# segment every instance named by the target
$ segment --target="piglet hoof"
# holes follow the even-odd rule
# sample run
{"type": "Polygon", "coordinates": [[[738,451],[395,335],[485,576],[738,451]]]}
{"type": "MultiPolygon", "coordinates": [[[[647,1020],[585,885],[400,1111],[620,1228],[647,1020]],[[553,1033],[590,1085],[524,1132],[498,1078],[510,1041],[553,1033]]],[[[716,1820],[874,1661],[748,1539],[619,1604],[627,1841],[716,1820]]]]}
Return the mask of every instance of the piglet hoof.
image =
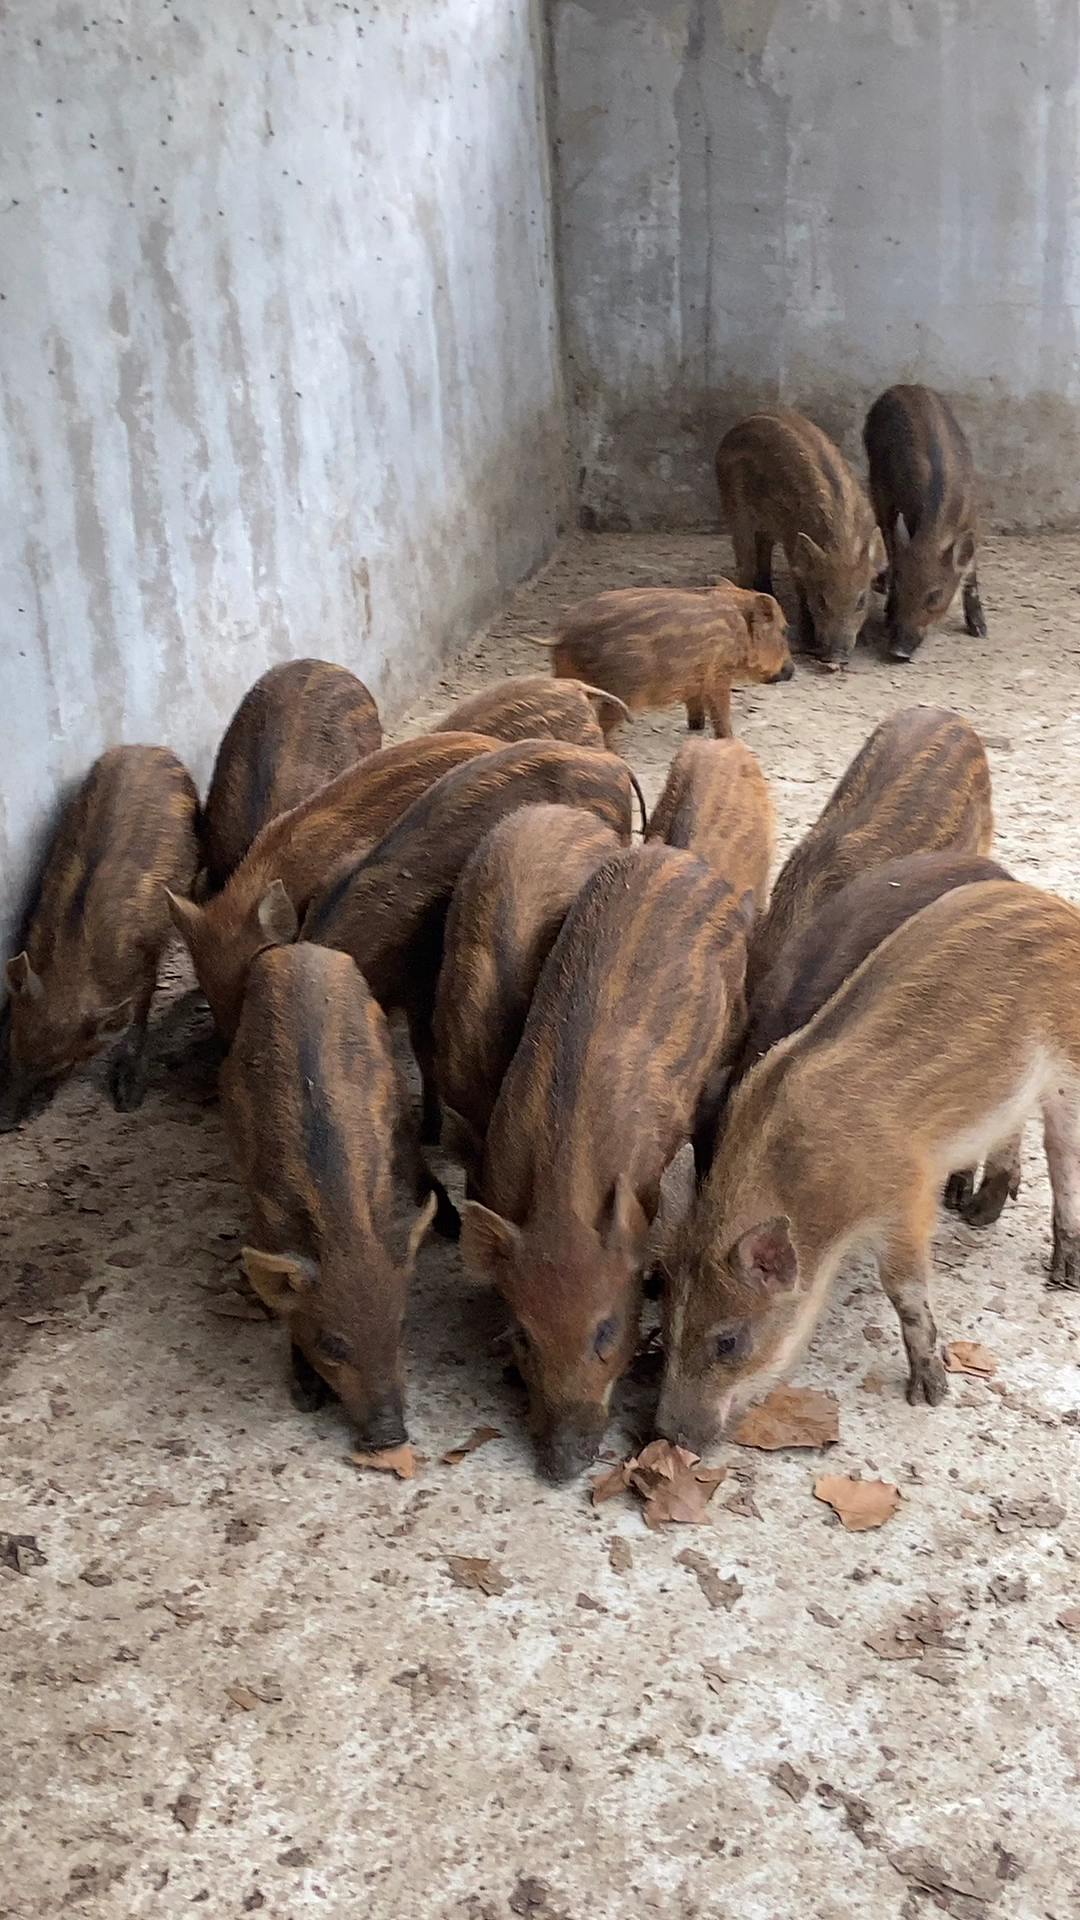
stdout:
{"type": "Polygon", "coordinates": [[[704,712],[693,712],[688,714],[687,721],[687,727],[690,732],[700,732],[704,731],[705,725],[705,717],[704,712]]]}
{"type": "Polygon", "coordinates": [[[1048,1284],[1051,1288],[1080,1290],[1080,1233],[1069,1233],[1054,1223],[1053,1248],[1048,1284]]]}
{"type": "Polygon", "coordinates": [[[147,1073],[142,1053],[132,1053],[122,1047],[115,1055],[109,1067],[108,1078],[109,1091],[115,1108],[122,1113],[137,1109],[143,1102],[147,1088],[147,1073]]]}
{"type": "Polygon", "coordinates": [[[941,1355],[936,1350],[919,1359],[909,1355],[910,1375],[907,1390],[907,1402],[912,1405],[925,1404],[929,1406],[938,1406],[946,1396],[948,1389],[947,1373],[941,1355]]]}
{"type": "Polygon", "coordinates": [[[975,1170],[963,1170],[950,1175],[943,1192],[942,1201],[945,1208],[951,1211],[963,1214],[972,1202],[975,1190],[975,1170]]]}
{"type": "Polygon", "coordinates": [[[999,1219],[1009,1198],[1015,1199],[1019,1190],[1019,1182],[1014,1182],[1006,1170],[995,1170],[983,1178],[978,1189],[968,1201],[958,1209],[965,1223],[971,1228],[980,1229],[993,1225],[999,1219]]]}

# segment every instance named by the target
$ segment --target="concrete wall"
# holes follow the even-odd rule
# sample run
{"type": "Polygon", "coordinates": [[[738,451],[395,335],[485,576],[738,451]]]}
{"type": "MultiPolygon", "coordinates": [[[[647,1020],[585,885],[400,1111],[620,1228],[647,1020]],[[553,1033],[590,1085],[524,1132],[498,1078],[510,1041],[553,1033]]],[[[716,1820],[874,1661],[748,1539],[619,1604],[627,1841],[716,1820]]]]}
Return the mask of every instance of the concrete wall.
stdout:
{"type": "Polygon", "coordinates": [[[0,392],[4,411],[0,466],[0,933],[6,931],[58,792],[110,742],[164,738],[205,778],[218,735],[243,690],[272,661],[308,651],[346,661],[392,706],[543,555],[554,536],[565,474],[542,104],[542,54],[534,0],[413,0],[407,5],[309,0],[159,0],[97,8],[87,0],[12,0],[0,9],[0,392]]]}
{"type": "Polygon", "coordinates": [[[948,391],[972,440],[993,520],[1026,526],[1075,522],[1080,515],[1080,8],[1071,0],[613,0],[554,0],[553,51],[558,219],[575,466],[581,507],[606,526],[712,523],[717,512],[710,457],[721,432],[751,406],[781,403],[802,407],[857,456],[860,422],[873,395],[897,379],[920,379],[948,391]]]}

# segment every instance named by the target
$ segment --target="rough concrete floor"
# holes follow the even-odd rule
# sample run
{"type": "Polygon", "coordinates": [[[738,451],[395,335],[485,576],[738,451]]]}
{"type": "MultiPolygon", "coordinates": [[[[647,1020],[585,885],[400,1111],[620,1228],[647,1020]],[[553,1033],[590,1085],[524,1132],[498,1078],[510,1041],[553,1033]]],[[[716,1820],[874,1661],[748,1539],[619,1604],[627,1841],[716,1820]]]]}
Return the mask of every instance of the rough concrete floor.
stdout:
{"type": "MultiPolygon", "coordinates": [[[[492,1345],[500,1315],[438,1242],[424,1250],[411,1313],[411,1424],[424,1464],[408,1485],[355,1471],[340,1416],[296,1414],[285,1392],[283,1339],[237,1289],[243,1204],[224,1150],[201,1020],[189,997],[162,1015],[151,1097],[129,1118],[103,1104],[101,1069],[71,1084],[42,1118],[0,1144],[0,1264],[5,1305],[1,1526],[38,1546],[0,1574],[6,1811],[0,1915],[369,1917],[373,1920],[639,1920],[879,1920],[928,1912],[1065,1920],[1080,1912],[1078,1635],[1058,1621],[1080,1602],[1080,1298],[1045,1294],[1049,1197],[1037,1138],[1029,1134],[1021,1200],[983,1237],[942,1218],[937,1308],[945,1336],[980,1339],[1001,1358],[996,1381],[958,1380],[940,1411],[907,1408],[897,1324],[870,1271],[848,1273],[796,1378],[838,1391],[842,1435],[827,1464],[898,1482],[904,1503],[881,1532],[849,1535],[810,1494],[821,1456],[728,1450],[710,1526],[648,1532],[628,1498],[591,1511],[586,1483],[551,1491],[534,1478],[518,1398],[492,1345]],[[866,1644],[930,1602],[956,1611],[939,1648],[888,1661],[866,1644]],[[508,1583],[498,1597],[459,1588],[447,1576],[451,1554],[491,1557],[508,1583]],[[1036,1524],[999,1531],[993,1502],[1046,1496],[1068,1511],[1035,1510],[1036,1524]],[[684,1549],[742,1589],[730,1607],[711,1607],[684,1549]],[[451,1467],[438,1457],[482,1422],[504,1436],[451,1467]]],[[[982,564],[991,640],[967,639],[954,616],[907,669],[862,652],[846,677],[816,675],[737,697],[736,723],[774,779],[785,845],[812,818],[869,728],[901,702],[954,702],[981,726],[990,748],[1001,857],[1018,872],[1080,899],[1080,539],[995,539],[982,564]]],[[[628,582],[702,583],[727,555],[709,538],[573,539],[402,726],[403,733],[497,673],[538,664],[525,638],[585,591],[628,582]]],[[[625,745],[651,796],[682,734],[677,712],[640,719],[625,745]]],[[[648,1431],[648,1367],[627,1390],[611,1450],[648,1431]]]]}

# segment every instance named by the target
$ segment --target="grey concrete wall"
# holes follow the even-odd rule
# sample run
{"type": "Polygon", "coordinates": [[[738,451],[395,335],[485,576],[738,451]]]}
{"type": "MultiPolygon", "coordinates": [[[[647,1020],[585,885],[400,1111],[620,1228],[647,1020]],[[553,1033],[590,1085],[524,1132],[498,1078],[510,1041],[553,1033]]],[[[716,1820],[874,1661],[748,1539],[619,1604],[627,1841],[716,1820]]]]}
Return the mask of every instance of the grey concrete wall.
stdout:
{"type": "Polygon", "coordinates": [[[1023,526],[1075,523],[1080,515],[1080,8],[1071,0],[624,0],[553,0],[553,90],[559,232],[575,471],[581,507],[608,526],[708,525],[717,513],[710,459],[720,433],[752,405],[801,406],[858,458],[861,420],[874,394],[897,379],[922,380],[949,393],[973,444],[992,521],[1023,526]]]}
{"type": "Polygon", "coordinates": [[[323,0],[177,0],[99,9],[86,0],[12,0],[0,9],[0,498],[0,934],[6,929],[58,794],[107,743],[165,738],[204,779],[216,740],[240,694],[270,662],[307,651],[345,661],[393,706],[550,546],[562,502],[565,467],[541,85],[543,61],[535,0],[412,0],[408,6],[323,0]]]}

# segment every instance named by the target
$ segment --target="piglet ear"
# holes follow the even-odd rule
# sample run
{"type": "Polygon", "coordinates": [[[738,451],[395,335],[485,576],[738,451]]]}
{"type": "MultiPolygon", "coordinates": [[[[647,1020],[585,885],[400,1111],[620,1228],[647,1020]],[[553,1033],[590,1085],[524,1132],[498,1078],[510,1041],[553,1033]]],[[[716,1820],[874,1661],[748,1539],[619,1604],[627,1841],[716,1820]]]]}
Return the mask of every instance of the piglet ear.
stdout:
{"type": "Polygon", "coordinates": [[[520,1243],[520,1232],[513,1224],[475,1201],[467,1201],[461,1209],[461,1254],[466,1267],[478,1275],[498,1283],[503,1279],[520,1243]]]}
{"type": "Polygon", "coordinates": [[[313,1292],[318,1284],[318,1269],[313,1261],[299,1256],[271,1253],[244,1246],[241,1252],[241,1266],[252,1288],[272,1311],[285,1316],[299,1308],[303,1294],[313,1292]]]}
{"type": "Polygon", "coordinates": [[[203,910],[190,899],[175,893],[166,887],[164,890],[170,916],[176,928],[189,947],[201,924],[203,917],[203,910]]]}
{"type": "Polygon", "coordinates": [[[795,545],[796,553],[800,560],[813,570],[821,566],[825,561],[826,556],[820,546],[808,535],[801,531],[796,534],[795,545]]]}
{"type": "Polygon", "coordinates": [[[732,1246],[727,1256],[729,1268],[743,1282],[769,1296],[795,1291],[798,1281],[798,1259],[790,1234],[790,1222],[786,1216],[777,1216],[763,1222],[743,1234],[732,1246]]]}
{"type": "Polygon", "coordinates": [[[43,995],[44,989],[43,984],[31,965],[28,955],[24,950],[7,961],[5,967],[5,977],[10,993],[14,996],[25,994],[31,999],[38,999],[43,995]]]}
{"type": "Polygon", "coordinates": [[[258,925],[264,938],[272,944],[288,945],[295,941],[299,931],[299,923],[296,909],[282,881],[277,878],[260,900],[257,909],[258,925]]]}
{"type": "Polygon", "coordinates": [[[653,1229],[654,1237],[666,1242],[688,1217],[695,1201],[697,1184],[693,1145],[686,1141],[663,1171],[660,1182],[658,1210],[653,1229]]]}

